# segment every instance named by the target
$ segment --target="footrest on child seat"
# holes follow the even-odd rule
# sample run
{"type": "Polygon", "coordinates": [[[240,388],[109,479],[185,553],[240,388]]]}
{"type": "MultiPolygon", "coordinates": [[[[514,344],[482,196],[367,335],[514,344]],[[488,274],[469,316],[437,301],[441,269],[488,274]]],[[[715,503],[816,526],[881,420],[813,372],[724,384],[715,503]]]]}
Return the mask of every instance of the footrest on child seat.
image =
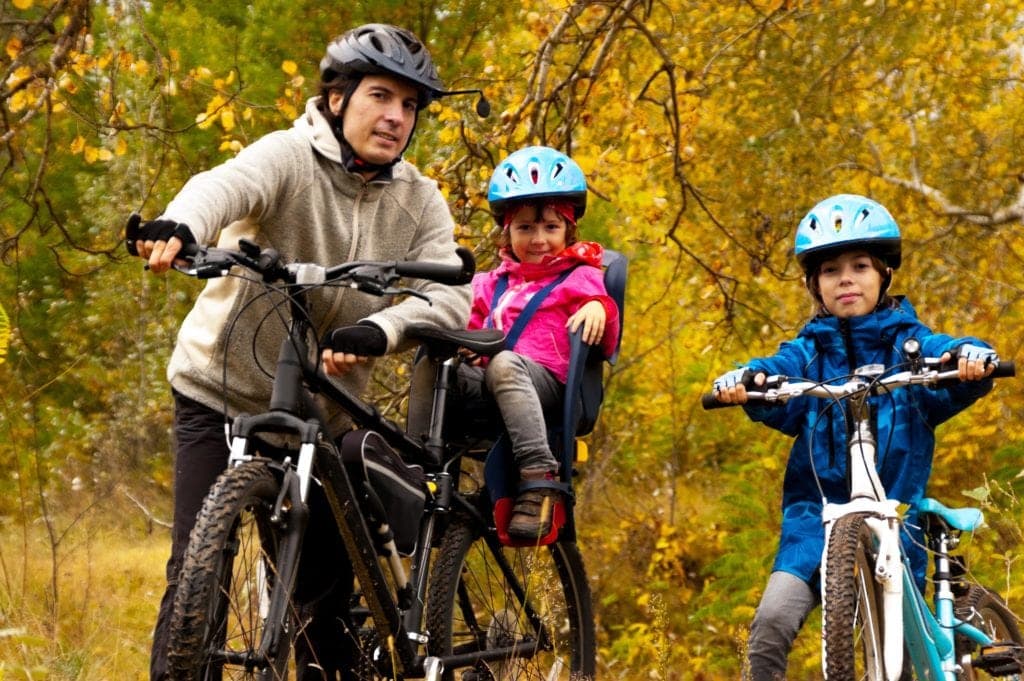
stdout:
{"type": "Polygon", "coordinates": [[[551,521],[551,528],[547,534],[541,537],[528,539],[510,536],[508,532],[516,501],[516,497],[501,497],[496,500],[493,508],[496,529],[500,542],[504,545],[514,547],[539,546],[547,545],[556,541],[562,528],[567,521],[566,500],[571,493],[570,487],[564,483],[556,480],[541,480],[521,483],[518,488],[519,493],[528,489],[547,488],[557,489],[561,493],[552,500],[551,521]]]}
{"type": "Polygon", "coordinates": [[[503,435],[494,443],[485,460],[484,472],[486,485],[493,507],[493,513],[497,534],[500,542],[505,546],[520,547],[546,545],[557,541],[561,531],[568,521],[569,513],[567,506],[572,497],[572,489],[570,485],[559,480],[543,480],[520,483],[518,469],[515,464],[507,437],[503,435]],[[522,490],[539,487],[554,488],[563,493],[553,502],[551,530],[542,538],[525,540],[512,537],[507,533],[517,494],[522,490]]]}
{"type": "Polygon", "coordinates": [[[1019,674],[1024,670],[1024,647],[1012,642],[995,642],[982,648],[978,656],[971,661],[972,668],[982,670],[993,676],[1009,676],[1019,674]]]}

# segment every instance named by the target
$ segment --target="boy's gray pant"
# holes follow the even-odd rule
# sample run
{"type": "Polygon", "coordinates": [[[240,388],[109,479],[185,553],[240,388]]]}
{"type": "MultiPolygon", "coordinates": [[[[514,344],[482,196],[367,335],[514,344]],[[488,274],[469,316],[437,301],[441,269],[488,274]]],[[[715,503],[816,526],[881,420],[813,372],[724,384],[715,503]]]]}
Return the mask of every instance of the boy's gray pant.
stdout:
{"type": "Polygon", "coordinates": [[[752,622],[748,642],[748,660],[751,681],[777,681],[785,679],[788,655],[799,630],[809,614],[820,601],[820,595],[805,581],[789,573],[778,571],[771,574],[752,622]]]}

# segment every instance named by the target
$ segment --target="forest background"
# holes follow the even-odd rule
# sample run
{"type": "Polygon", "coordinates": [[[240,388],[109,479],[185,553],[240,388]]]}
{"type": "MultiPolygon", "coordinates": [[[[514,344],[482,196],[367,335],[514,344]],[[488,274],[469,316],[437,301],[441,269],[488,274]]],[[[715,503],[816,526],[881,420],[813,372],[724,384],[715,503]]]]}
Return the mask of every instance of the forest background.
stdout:
{"type": "MultiPolygon", "coordinates": [[[[0,0],[0,401],[0,679],[144,678],[168,542],[170,507],[170,400],[163,372],[178,324],[199,286],[182,276],[153,277],[125,255],[120,236],[130,210],[152,218],[191,174],[224,161],[261,134],[289,125],[316,90],[317,66],[326,42],[353,25],[377,20],[407,26],[427,41],[449,88],[483,88],[495,111],[488,119],[475,116],[472,97],[446,99],[423,114],[408,158],[441,183],[459,227],[459,237],[488,267],[495,248],[484,188],[496,159],[528,143],[569,150],[588,175],[592,195],[582,234],[628,254],[630,276],[622,357],[609,373],[607,401],[580,483],[580,539],[597,605],[602,679],[715,679],[739,676],[747,627],[770,567],[778,530],[781,477],[790,442],[732,411],[703,412],[698,402],[713,377],[747,357],[769,354],[808,319],[811,305],[790,252],[795,225],[810,206],[833,192],[863,192],[888,206],[903,228],[905,257],[893,291],[909,294],[925,322],[946,333],[986,338],[1006,357],[1021,360],[1024,185],[1024,1],[611,0],[597,1],[376,0],[372,2],[103,0],[0,0]]],[[[967,545],[975,573],[1024,610],[1021,554],[1022,390],[1006,380],[989,396],[940,429],[931,493],[950,504],[982,504],[990,527],[967,545]]],[[[819,677],[815,615],[792,655],[791,679],[819,677]]],[[[396,417],[401,411],[401,382],[384,376],[373,388],[396,417]]]]}

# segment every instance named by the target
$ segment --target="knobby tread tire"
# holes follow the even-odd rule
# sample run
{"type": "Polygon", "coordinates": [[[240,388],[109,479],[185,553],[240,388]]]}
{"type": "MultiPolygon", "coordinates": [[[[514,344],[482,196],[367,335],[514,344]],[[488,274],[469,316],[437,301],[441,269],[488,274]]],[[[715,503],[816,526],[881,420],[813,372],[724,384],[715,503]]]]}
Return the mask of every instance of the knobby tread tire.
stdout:
{"type": "MultiPolygon", "coordinates": [[[[279,493],[280,485],[264,464],[251,462],[230,469],[221,475],[205,500],[192,532],[180,576],[170,624],[170,641],[168,659],[170,678],[186,681],[211,677],[220,678],[219,671],[208,659],[210,649],[222,646],[225,629],[223,622],[210,621],[227,612],[242,616],[228,635],[233,650],[255,651],[259,646],[264,627],[258,617],[251,617],[252,594],[246,603],[231,603],[234,589],[225,590],[220,586],[226,581],[243,579],[239,575],[225,574],[233,569],[233,551],[239,548],[240,539],[237,535],[240,517],[256,519],[261,543],[274,545],[260,547],[272,560],[276,559],[277,538],[267,519],[279,493]]],[[[286,677],[291,640],[285,640],[268,670],[239,670],[230,674],[224,669],[224,678],[274,679],[286,677]]]]}
{"type": "MultiPolygon", "coordinates": [[[[492,636],[523,637],[520,629],[525,618],[515,612],[520,609],[508,596],[507,584],[497,569],[494,554],[488,547],[479,521],[462,514],[455,514],[434,557],[428,591],[426,626],[430,635],[428,650],[431,655],[443,656],[473,648],[490,646],[492,636]],[[476,639],[468,633],[474,624],[478,632],[476,639]],[[513,634],[507,633],[510,620],[513,634]]],[[[468,668],[481,672],[471,678],[521,679],[530,681],[548,679],[590,680],[596,676],[596,638],[591,596],[581,555],[575,543],[564,542],[542,547],[517,548],[500,547],[522,583],[524,574],[536,567],[534,583],[525,585],[531,605],[541,611],[557,613],[557,622],[548,625],[555,633],[554,651],[538,651],[535,656],[526,655],[519,659],[477,664],[458,672],[446,665],[444,680],[458,679],[468,668]]]]}
{"type": "Polygon", "coordinates": [[[828,560],[824,594],[822,632],[825,677],[830,681],[852,681],[856,679],[882,679],[884,675],[881,649],[882,633],[880,601],[875,590],[876,584],[873,573],[874,559],[873,540],[863,514],[851,514],[837,519],[828,538],[828,560]]]}

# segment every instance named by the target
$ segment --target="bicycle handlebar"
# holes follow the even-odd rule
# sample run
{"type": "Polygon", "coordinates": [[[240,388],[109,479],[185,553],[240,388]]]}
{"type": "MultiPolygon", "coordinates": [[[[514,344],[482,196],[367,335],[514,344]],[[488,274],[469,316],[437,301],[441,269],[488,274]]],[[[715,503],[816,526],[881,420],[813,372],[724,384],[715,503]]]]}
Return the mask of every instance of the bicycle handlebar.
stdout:
{"type": "MultiPolygon", "coordinates": [[[[940,358],[921,358],[917,369],[910,369],[882,377],[880,373],[872,375],[858,375],[842,383],[827,383],[807,381],[776,375],[767,377],[760,391],[747,391],[748,401],[775,403],[784,403],[792,398],[805,395],[833,399],[839,399],[866,394],[882,394],[897,388],[912,385],[922,385],[933,388],[941,388],[961,383],[957,369],[949,368],[951,363],[942,364],[940,358]]],[[[1015,362],[1008,360],[997,360],[994,371],[988,378],[1015,377],[1015,362]]],[[[707,393],[701,396],[701,405],[706,410],[739,406],[740,404],[719,402],[713,393],[707,393]]]]}
{"type": "Polygon", "coordinates": [[[470,282],[475,271],[475,259],[471,251],[459,246],[456,251],[461,261],[459,265],[416,261],[354,261],[330,267],[307,263],[282,264],[278,253],[273,249],[261,249],[253,242],[241,239],[238,250],[225,249],[188,244],[178,255],[189,264],[175,268],[186,274],[202,279],[226,276],[234,265],[243,267],[261,275],[265,282],[282,281],[289,284],[312,285],[335,281],[347,282],[363,291],[378,295],[401,292],[388,288],[397,280],[404,277],[426,279],[447,285],[462,285],[470,282]]]}

